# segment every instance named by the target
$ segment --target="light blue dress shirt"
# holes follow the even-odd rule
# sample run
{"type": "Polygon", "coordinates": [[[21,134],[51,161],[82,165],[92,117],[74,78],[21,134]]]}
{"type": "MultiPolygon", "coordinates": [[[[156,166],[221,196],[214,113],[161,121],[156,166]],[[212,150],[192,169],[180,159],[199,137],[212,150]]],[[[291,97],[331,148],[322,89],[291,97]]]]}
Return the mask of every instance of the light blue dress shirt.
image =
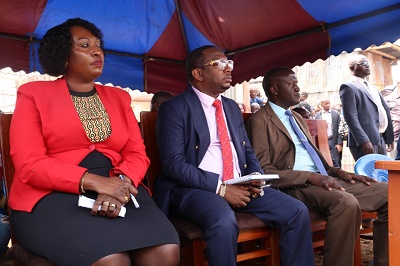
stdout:
{"type": "Polygon", "coordinates": [[[295,163],[292,170],[300,170],[312,172],[317,172],[318,170],[312,158],[301,142],[299,138],[293,129],[290,123],[289,118],[285,113],[285,109],[269,101],[268,102],[275,113],[281,121],[286,128],[290,135],[295,146],[295,163]]]}

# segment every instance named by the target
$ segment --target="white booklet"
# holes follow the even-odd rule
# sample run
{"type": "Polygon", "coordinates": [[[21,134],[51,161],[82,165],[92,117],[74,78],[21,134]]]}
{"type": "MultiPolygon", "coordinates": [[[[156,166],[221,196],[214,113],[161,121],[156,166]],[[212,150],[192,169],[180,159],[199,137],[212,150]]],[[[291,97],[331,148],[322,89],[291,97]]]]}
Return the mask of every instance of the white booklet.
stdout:
{"type": "MultiPolygon", "coordinates": [[[[93,205],[95,200],[82,195],[79,195],[78,206],[87,208],[92,209],[93,205]]],[[[126,212],[126,208],[123,206],[121,206],[121,209],[118,215],[118,216],[123,217],[125,217],[126,212]]],[[[99,206],[99,211],[101,208],[101,206],[99,206]]]]}
{"type": "Polygon", "coordinates": [[[277,179],[280,177],[276,174],[269,174],[259,175],[255,175],[249,174],[251,175],[247,175],[239,177],[232,179],[226,181],[226,184],[246,184],[250,183],[254,181],[267,181],[275,179],[277,179]]]}

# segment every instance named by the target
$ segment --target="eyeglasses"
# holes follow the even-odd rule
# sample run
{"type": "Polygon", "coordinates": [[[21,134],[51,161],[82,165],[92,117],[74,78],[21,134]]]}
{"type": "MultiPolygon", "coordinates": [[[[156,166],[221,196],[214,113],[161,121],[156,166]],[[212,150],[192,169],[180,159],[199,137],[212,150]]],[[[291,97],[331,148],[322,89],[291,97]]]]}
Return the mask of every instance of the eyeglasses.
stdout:
{"type": "Polygon", "coordinates": [[[234,64],[233,60],[229,60],[219,59],[217,60],[213,60],[208,62],[201,66],[215,66],[217,65],[220,70],[224,70],[226,67],[227,66],[231,69],[233,70],[234,66],[234,64]]]}
{"type": "Polygon", "coordinates": [[[369,67],[369,63],[364,61],[365,62],[357,63],[355,64],[360,65],[365,67],[369,67]]]}

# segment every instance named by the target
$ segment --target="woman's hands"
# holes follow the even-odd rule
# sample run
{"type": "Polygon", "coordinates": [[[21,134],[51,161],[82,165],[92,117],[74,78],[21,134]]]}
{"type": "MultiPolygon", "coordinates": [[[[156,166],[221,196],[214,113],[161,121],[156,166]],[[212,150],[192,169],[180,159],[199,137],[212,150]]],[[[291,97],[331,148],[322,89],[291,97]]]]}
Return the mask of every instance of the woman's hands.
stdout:
{"type": "Polygon", "coordinates": [[[123,205],[124,204],[114,198],[106,195],[101,195],[99,194],[93,205],[91,212],[91,214],[95,215],[99,214],[101,216],[106,216],[109,218],[114,218],[118,217],[118,215],[123,205]]]}
{"type": "Polygon", "coordinates": [[[97,198],[94,203],[91,213],[94,215],[106,216],[110,218],[114,218],[118,216],[122,206],[129,202],[130,198],[130,194],[137,195],[138,191],[130,182],[125,180],[129,180],[126,176],[123,181],[118,177],[109,177],[109,178],[89,173],[85,173],[84,190],[90,190],[95,191],[99,194],[97,198]]]}

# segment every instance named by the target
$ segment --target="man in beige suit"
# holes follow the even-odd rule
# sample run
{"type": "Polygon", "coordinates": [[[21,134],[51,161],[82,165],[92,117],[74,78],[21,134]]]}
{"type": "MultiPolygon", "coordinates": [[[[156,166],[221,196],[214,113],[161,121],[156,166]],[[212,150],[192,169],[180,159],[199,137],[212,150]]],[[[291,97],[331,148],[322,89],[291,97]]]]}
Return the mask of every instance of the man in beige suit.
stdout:
{"type": "Polygon", "coordinates": [[[298,104],[300,96],[295,73],[290,68],[277,68],[271,70],[264,75],[263,87],[268,98],[266,105],[248,119],[246,125],[248,136],[259,160],[262,168],[266,174],[278,174],[281,178],[272,183],[274,187],[302,201],[310,208],[325,216],[327,221],[324,250],[324,265],[353,265],[353,258],[355,242],[358,236],[361,222],[361,210],[378,212],[379,219],[374,222],[374,265],[387,265],[388,261],[387,216],[387,184],[377,182],[370,178],[347,172],[339,168],[330,167],[312,141],[306,124],[300,115],[293,113],[296,123],[307,139],[300,140],[290,122],[289,117],[285,112],[292,106],[298,104]],[[319,158],[323,165],[318,170],[316,161],[310,155],[302,142],[309,142],[319,158]],[[328,174],[319,174],[325,171],[328,174]]]}

